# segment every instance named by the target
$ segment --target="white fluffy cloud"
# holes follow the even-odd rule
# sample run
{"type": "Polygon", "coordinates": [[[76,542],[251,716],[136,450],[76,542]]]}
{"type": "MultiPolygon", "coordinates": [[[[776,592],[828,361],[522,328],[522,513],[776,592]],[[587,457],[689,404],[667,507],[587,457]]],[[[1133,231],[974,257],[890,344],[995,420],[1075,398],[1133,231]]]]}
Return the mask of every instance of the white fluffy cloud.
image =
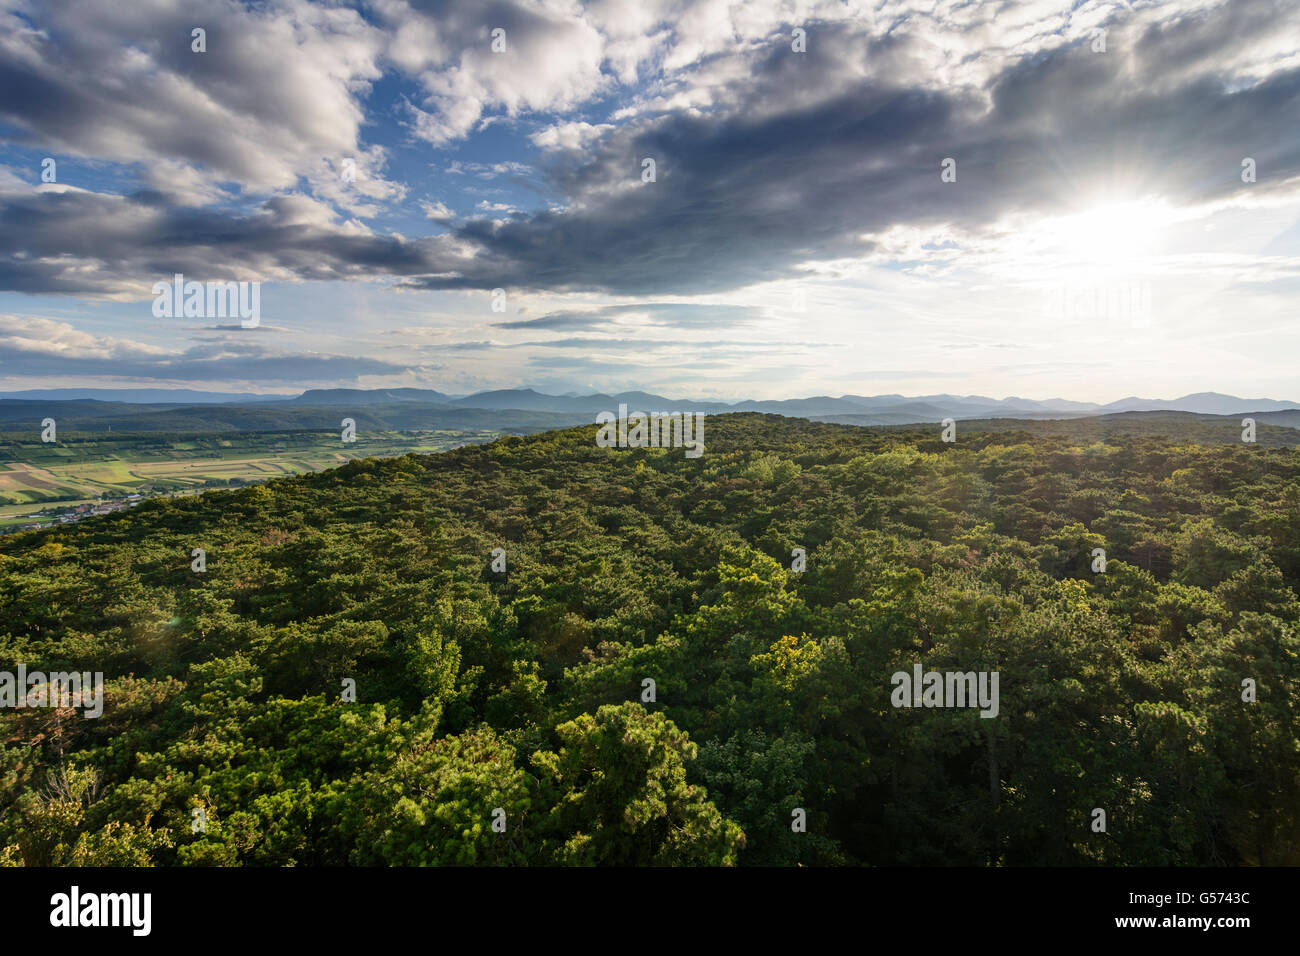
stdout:
{"type": "Polygon", "coordinates": [[[613,124],[601,124],[595,125],[580,121],[574,121],[549,126],[533,134],[530,139],[534,144],[544,149],[577,150],[600,138],[603,133],[614,128],[613,124]]]}
{"type": "Polygon", "coordinates": [[[0,100],[4,117],[50,148],[67,153],[154,167],[158,179],[185,179],[176,163],[203,167],[211,178],[231,181],[254,190],[288,189],[326,157],[340,158],[357,153],[364,114],[356,94],[380,76],[385,36],[354,11],[293,0],[280,0],[254,9],[226,0],[78,4],[60,0],[11,0],[0,15],[0,67],[12,93],[0,100]],[[206,53],[192,51],[191,31],[206,29],[206,53]]]}
{"type": "Polygon", "coordinates": [[[459,0],[440,5],[435,13],[426,13],[404,0],[380,0],[375,8],[393,31],[387,55],[398,68],[419,78],[427,99],[421,106],[412,106],[415,134],[435,144],[446,144],[469,133],[489,109],[503,109],[511,116],[527,111],[575,109],[607,85],[602,69],[604,40],[589,20],[575,14],[574,4],[548,0],[514,3],[459,0]],[[502,30],[502,51],[493,52],[493,33],[502,30]]]}
{"type": "Polygon", "coordinates": [[[168,355],[167,349],[112,336],[97,336],[78,329],[69,323],[42,318],[0,314],[0,354],[20,361],[41,355],[71,359],[99,359],[136,360],[168,355]]]}

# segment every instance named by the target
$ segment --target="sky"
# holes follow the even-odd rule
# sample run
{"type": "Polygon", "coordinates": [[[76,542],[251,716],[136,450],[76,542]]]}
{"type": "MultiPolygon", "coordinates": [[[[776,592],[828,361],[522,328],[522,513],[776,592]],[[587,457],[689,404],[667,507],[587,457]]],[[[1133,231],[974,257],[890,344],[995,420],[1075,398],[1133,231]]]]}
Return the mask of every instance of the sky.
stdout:
{"type": "Polygon", "coordinates": [[[61,387],[175,387],[281,394],[317,387],[424,387],[457,394],[529,386],[553,393],[633,390],[704,399],[943,393],[1098,401],[1216,391],[1253,398],[1300,399],[1300,325],[1293,316],[1300,274],[1300,10],[1296,2],[841,2],[686,0],[373,0],[361,3],[0,0],[0,390],[61,387]],[[259,283],[257,327],[223,316],[156,315],[157,286],[179,273],[188,281],[259,283]]]}

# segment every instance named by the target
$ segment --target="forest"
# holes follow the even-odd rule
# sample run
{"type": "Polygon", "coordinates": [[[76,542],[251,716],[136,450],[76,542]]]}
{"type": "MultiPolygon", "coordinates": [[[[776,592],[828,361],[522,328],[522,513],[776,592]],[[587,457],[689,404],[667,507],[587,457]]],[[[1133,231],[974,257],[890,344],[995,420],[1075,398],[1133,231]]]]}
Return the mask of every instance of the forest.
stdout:
{"type": "Polygon", "coordinates": [[[935,427],[873,429],[748,413],[709,416],[707,453],[596,447],[594,425],[391,459],[370,458],[237,490],[147,501],[131,511],[0,539],[0,670],[102,672],[103,716],[65,707],[0,709],[0,863],[13,866],[631,865],[856,866],[1226,866],[1300,864],[1300,456],[1292,443],[1192,440],[1175,421],[1139,434],[966,428],[946,444],[935,427]],[[892,706],[890,675],[925,669],[999,673],[1000,704],[991,720],[973,708],[892,706]]]}

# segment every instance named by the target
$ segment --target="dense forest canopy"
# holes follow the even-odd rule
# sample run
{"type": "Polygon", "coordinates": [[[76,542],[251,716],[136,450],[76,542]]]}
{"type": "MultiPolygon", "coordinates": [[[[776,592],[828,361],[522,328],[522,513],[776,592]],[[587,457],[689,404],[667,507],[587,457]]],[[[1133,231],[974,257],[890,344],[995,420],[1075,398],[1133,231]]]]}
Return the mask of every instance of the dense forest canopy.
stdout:
{"type": "Polygon", "coordinates": [[[1300,602],[1300,454],[1286,446],[1192,443],[1177,434],[1076,438],[1001,428],[940,442],[938,428],[873,430],[752,414],[709,417],[706,454],[691,461],[675,450],[596,448],[594,426],[343,467],[230,492],[148,502],[128,513],[0,539],[0,670],[103,671],[107,683],[102,718],[53,707],[0,710],[0,855],[7,864],[313,865],[318,864],[1300,864],[1300,602]],[[998,671],[1000,710],[892,707],[890,675],[920,665],[939,671],[998,671]],[[806,551],[806,570],[791,570],[794,549],[806,551]]]}

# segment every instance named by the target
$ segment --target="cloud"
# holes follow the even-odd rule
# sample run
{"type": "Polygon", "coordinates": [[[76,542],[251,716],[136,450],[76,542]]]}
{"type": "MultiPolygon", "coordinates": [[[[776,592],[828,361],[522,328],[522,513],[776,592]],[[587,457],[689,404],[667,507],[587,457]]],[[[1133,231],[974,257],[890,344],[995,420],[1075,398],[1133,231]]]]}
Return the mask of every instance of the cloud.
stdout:
{"type": "Polygon", "coordinates": [[[448,207],[443,202],[434,202],[424,201],[419,204],[429,220],[440,223],[450,223],[456,219],[456,213],[448,207]]]}
{"type": "Polygon", "coordinates": [[[503,176],[512,176],[521,177],[529,175],[533,172],[532,168],[526,164],[515,161],[510,161],[487,164],[465,161],[455,160],[448,165],[445,171],[448,175],[472,176],[484,180],[488,180],[503,176]]]}
{"type": "Polygon", "coordinates": [[[806,263],[863,257],[873,249],[875,237],[895,226],[948,227],[967,236],[986,234],[1006,217],[1035,215],[1090,197],[1141,190],[1179,204],[1207,203],[1242,192],[1240,158],[1252,154],[1269,173],[1251,190],[1292,189],[1300,170],[1300,129],[1288,121],[1300,102],[1300,71],[1293,66],[1244,87],[1226,68],[1233,52],[1278,28],[1268,13],[1296,22],[1298,16],[1279,7],[1252,17],[1221,7],[1203,13],[1204,28],[1115,28],[1110,43],[1126,53],[1095,54],[1086,40],[1013,62],[983,89],[904,87],[886,75],[864,79],[853,64],[874,57],[900,59],[899,42],[853,33],[819,35],[817,58],[774,45],[753,55],[743,81],[716,92],[713,112],[685,110],[636,120],[603,137],[588,157],[572,155],[548,168],[555,184],[570,200],[569,208],[501,221],[479,219],[462,224],[456,234],[475,251],[464,268],[410,283],[432,289],[505,287],[644,295],[717,292],[799,274],[806,263]],[[947,156],[956,159],[957,182],[941,183],[940,164],[947,156]],[[656,159],[657,182],[640,181],[643,157],[656,159]],[[1206,35],[1232,34],[1208,57],[1206,35]],[[1178,82],[1166,80],[1171,64],[1181,64],[1178,82]]]}
{"type": "Polygon", "coordinates": [[[721,328],[742,326],[751,324],[762,316],[762,310],[748,306],[684,303],[650,303],[610,306],[583,312],[571,311],[554,312],[536,318],[493,323],[495,328],[560,330],[577,329],[611,329],[628,327],[721,328]]]}
{"type": "Polygon", "coordinates": [[[588,313],[558,312],[535,318],[494,323],[492,327],[510,329],[564,330],[579,329],[594,329],[608,325],[608,319],[599,312],[592,311],[588,313]]]}
{"type": "Polygon", "coordinates": [[[274,327],[260,322],[257,326],[247,327],[238,324],[206,326],[196,329],[197,332],[219,332],[230,333],[238,335],[248,333],[260,334],[267,333],[285,333],[294,334],[295,330],[281,327],[274,327]]]}
{"type": "Polygon", "coordinates": [[[6,369],[9,380],[56,375],[77,381],[100,377],[138,378],[155,380],[276,382],[327,381],[353,379],[361,375],[392,375],[405,373],[411,366],[362,357],[312,353],[282,354],[248,342],[209,343],[178,352],[115,337],[89,335],[62,321],[0,314],[0,366],[6,369]]]}
{"type": "Polygon", "coordinates": [[[11,315],[0,315],[0,361],[10,360],[23,362],[25,366],[44,357],[52,357],[72,362],[91,360],[114,361],[135,361],[162,357],[170,354],[164,349],[115,337],[95,336],[80,330],[67,323],[41,318],[23,318],[11,315]]]}
{"type": "Polygon", "coordinates": [[[414,4],[399,0],[378,0],[373,7],[392,35],[386,55],[404,72],[418,77],[425,96],[421,106],[409,106],[415,136],[441,146],[468,134],[489,109],[502,109],[511,117],[525,111],[572,109],[597,93],[609,82],[602,73],[603,41],[597,29],[584,18],[572,16],[572,5],[548,0],[515,3],[498,0],[452,0],[435,4],[414,4]],[[504,50],[493,52],[493,30],[503,30],[504,50]]]}
{"type": "Polygon", "coordinates": [[[0,289],[33,293],[57,293],[125,300],[152,299],[151,284],[179,273],[197,281],[249,281],[368,278],[378,275],[424,274],[443,261],[456,261],[455,243],[428,240],[426,245],[374,234],[354,221],[339,222],[329,206],[302,195],[272,197],[250,214],[172,206],[163,197],[148,193],[120,196],[79,191],[49,192],[33,191],[0,195],[0,289]]]}
{"type": "MultiPolygon", "coordinates": [[[[1279,30],[1300,25],[1300,9],[1280,3],[1214,5],[1075,15],[1060,7],[1012,7],[993,55],[976,55],[993,30],[989,11],[892,8],[885,14],[807,6],[808,53],[790,50],[788,10],[779,5],[590,3],[585,19],[566,3],[376,2],[373,24],[352,11],[288,1],[248,10],[232,3],[212,7],[206,55],[189,52],[190,7],[167,5],[156,17],[116,4],[73,18],[60,3],[5,13],[10,31],[0,43],[0,112],[29,135],[68,150],[145,164],[150,188],[131,195],[10,188],[0,195],[0,290],[138,299],[150,283],[179,271],[200,280],[394,279],[416,290],[588,291],[651,297],[712,293],[812,274],[826,263],[857,261],[888,249],[893,229],[941,230],[955,241],[950,263],[1016,220],[1131,189],[1183,206],[1293,189],[1300,174],[1300,70],[1275,39],[1279,30]],[[461,135],[488,109],[562,111],[607,92],[604,51],[626,44],[615,72],[658,70],[621,124],[563,119],[532,135],[546,150],[537,170],[515,159],[453,161],[445,172],[478,179],[540,174],[565,203],[539,211],[461,221],[445,234],[420,238],[375,231],[357,221],[404,192],[378,175],[385,153],[360,144],[361,97],[388,63],[420,79],[434,109],[422,134],[438,142],[461,135]],[[245,187],[281,190],[242,207],[212,202],[228,190],[193,174],[200,166],[245,187]],[[1093,53],[1086,30],[1108,24],[1108,53],[1093,53]],[[1246,187],[1238,176],[1243,155],[1258,160],[1259,182],[1246,187]],[[490,52],[491,23],[506,28],[509,55],[490,52]],[[957,182],[939,181],[943,158],[956,159],[957,182]],[[640,180],[644,157],[657,161],[657,182],[640,180]],[[343,159],[353,158],[359,176],[342,179],[343,159]]],[[[613,323],[726,325],[727,315],[656,307],[599,316],[613,323]]],[[[577,313],[550,317],[550,328],[601,328],[577,313]]],[[[514,196],[482,201],[488,214],[517,210],[514,196]]],[[[428,202],[425,216],[449,224],[449,207],[428,202]]]]}
{"type": "Polygon", "coordinates": [[[707,341],[651,339],[618,339],[581,337],[520,343],[510,347],[540,347],[562,349],[654,352],[664,350],[680,352],[705,351],[714,356],[725,354],[741,356],[748,352],[771,350],[787,351],[793,349],[837,348],[836,344],[832,343],[749,340],[713,340],[707,341]],[[727,349],[735,350],[729,353],[721,351],[727,349]]]}
{"type": "Polygon", "coordinates": [[[620,339],[589,337],[570,338],[507,343],[489,340],[450,343],[438,346],[439,350],[455,350],[470,351],[535,349],[539,348],[582,351],[587,353],[610,352],[632,352],[646,354],[668,352],[680,356],[698,355],[705,352],[714,357],[747,358],[758,352],[775,351],[787,354],[793,350],[806,350],[842,347],[836,343],[815,342],[715,340],[703,341],[676,339],[620,339]]]}
{"type": "MultiPolygon", "coordinates": [[[[360,148],[360,130],[365,117],[358,95],[380,77],[386,36],[354,10],[291,0],[252,7],[226,0],[201,3],[175,2],[81,4],[65,0],[19,1],[0,14],[0,118],[19,130],[27,143],[58,152],[144,166],[146,182],[187,202],[213,199],[217,181],[256,191],[292,189],[303,176],[323,184],[333,174],[329,166],[351,155],[373,171],[380,156],[360,148]],[[191,31],[198,25],[206,30],[206,52],[192,51],[191,31]]],[[[378,199],[401,191],[372,177],[357,189],[378,199]]]]}
{"type": "Polygon", "coordinates": [[[578,150],[597,140],[607,131],[615,128],[614,124],[603,124],[593,125],[586,122],[577,121],[552,125],[531,135],[530,139],[536,145],[544,149],[578,150]]]}

